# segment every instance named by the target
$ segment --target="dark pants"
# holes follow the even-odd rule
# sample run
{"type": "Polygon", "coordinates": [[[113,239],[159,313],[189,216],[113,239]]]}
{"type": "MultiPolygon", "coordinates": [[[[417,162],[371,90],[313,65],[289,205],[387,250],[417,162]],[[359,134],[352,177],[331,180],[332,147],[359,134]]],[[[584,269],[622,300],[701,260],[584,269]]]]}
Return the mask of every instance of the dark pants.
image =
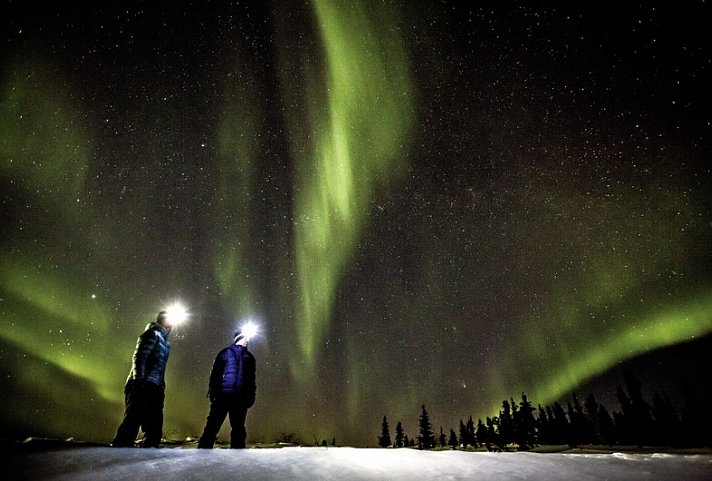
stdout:
{"type": "Polygon", "coordinates": [[[149,382],[140,382],[130,381],[125,390],[125,410],[123,420],[112,443],[116,447],[129,447],[133,446],[140,427],[145,434],[142,445],[144,447],[158,447],[162,437],[163,415],[165,392],[164,388],[149,382]]]}
{"type": "Polygon", "coordinates": [[[231,428],[230,443],[230,448],[245,448],[246,433],[245,426],[245,421],[248,408],[242,399],[235,395],[220,395],[211,402],[210,410],[204,430],[199,441],[198,448],[212,449],[218,433],[228,413],[231,428]]]}

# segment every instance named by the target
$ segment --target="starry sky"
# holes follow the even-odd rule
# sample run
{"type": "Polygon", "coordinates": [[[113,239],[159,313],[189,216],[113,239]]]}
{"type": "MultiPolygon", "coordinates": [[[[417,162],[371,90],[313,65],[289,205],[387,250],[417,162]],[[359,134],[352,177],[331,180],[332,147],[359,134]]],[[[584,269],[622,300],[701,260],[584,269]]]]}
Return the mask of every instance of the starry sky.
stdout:
{"type": "MultiPolygon", "coordinates": [[[[3,436],[49,435],[109,442],[122,416],[124,384],[137,336],[164,306],[179,300],[189,309],[189,320],[172,331],[164,431],[172,439],[199,435],[208,412],[207,380],[215,354],[230,342],[234,327],[251,318],[262,326],[251,347],[258,361],[258,400],[248,416],[248,441],[270,442],[291,432],[307,443],[335,437],[339,444],[375,445],[383,414],[415,436],[421,403],[427,405],[434,426],[455,427],[460,418],[494,416],[504,399],[525,392],[534,403],[549,403],[632,360],[693,341],[712,347],[712,218],[710,156],[712,144],[712,51],[705,45],[712,16],[709,2],[591,2],[323,0],[167,2],[130,0],[93,7],[74,2],[5,1],[0,42],[0,199],[1,205],[0,380],[3,436]]],[[[666,370],[654,358],[638,365],[640,377],[662,387],[689,372],[668,354],[666,370]]]]}

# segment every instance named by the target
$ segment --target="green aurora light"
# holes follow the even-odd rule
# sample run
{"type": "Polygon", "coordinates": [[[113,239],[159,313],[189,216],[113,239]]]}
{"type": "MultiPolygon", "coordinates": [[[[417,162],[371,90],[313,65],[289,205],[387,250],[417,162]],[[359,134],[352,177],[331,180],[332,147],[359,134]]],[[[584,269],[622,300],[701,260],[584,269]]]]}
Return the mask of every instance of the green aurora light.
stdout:
{"type": "MultiPolygon", "coordinates": [[[[381,190],[386,189],[404,172],[410,133],[413,123],[413,96],[407,57],[400,38],[386,27],[394,23],[393,16],[386,8],[372,9],[359,2],[341,2],[315,1],[314,6],[328,68],[323,81],[312,80],[307,87],[306,122],[293,121],[294,132],[306,131],[306,136],[295,139],[292,152],[298,167],[295,201],[295,248],[298,287],[296,331],[300,340],[301,355],[292,359],[292,370],[297,379],[304,381],[313,375],[320,345],[329,327],[335,293],[342,275],[348,268],[376,196],[381,190]]],[[[307,71],[307,77],[316,77],[320,73],[307,71]]]]}
{"type": "Polygon", "coordinates": [[[110,323],[109,309],[101,300],[90,297],[97,288],[91,284],[98,277],[92,274],[105,252],[99,242],[99,233],[86,222],[92,211],[92,194],[87,178],[91,149],[80,111],[72,101],[69,90],[57,87],[57,78],[51,75],[47,62],[25,60],[8,69],[14,74],[5,80],[0,115],[2,175],[15,180],[12,195],[22,198],[23,211],[14,213],[20,228],[8,229],[7,234],[16,236],[14,248],[5,249],[0,266],[2,273],[0,284],[3,300],[0,334],[4,341],[78,378],[92,383],[101,397],[112,402],[120,402],[122,395],[116,388],[125,369],[118,370],[105,344],[89,341],[105,339],[110,323]],[[54,233],[54,239],[48,240],[42,231],[54,233]]]}

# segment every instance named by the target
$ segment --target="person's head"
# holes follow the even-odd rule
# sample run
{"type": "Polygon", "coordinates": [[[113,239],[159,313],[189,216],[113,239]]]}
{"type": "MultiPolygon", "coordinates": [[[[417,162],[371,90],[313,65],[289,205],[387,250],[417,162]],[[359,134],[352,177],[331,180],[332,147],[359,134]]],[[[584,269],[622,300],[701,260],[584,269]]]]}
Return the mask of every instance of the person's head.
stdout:
{"type": "Polygon", "coordinates": [[[169,318],[166,311],[160,311],[157,316],[156,320],[157,324],[167,328],[171,328],[172,327],[172,323],[169,318]]]}
{"type": "Polygon", "coordinates": [[[239,328],[234,334],[234,343],[241,346],[247,347],[249,342],[249,340],[239,328]]]}

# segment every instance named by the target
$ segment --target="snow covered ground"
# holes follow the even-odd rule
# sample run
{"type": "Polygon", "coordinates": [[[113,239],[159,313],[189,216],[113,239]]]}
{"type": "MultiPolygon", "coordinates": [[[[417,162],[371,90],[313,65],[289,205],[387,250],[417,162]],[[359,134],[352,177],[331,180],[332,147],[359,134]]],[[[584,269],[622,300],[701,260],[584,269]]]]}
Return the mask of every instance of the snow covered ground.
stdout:
{"type": "Polygon", "coordinates": [[[564,480],[568,481],[605,480],[701,481],[712,480],[712,454],[639,454],[501,453],[450,451],[419,451],[411,449],[313,448],[291,447],[279,449],[214,450],[180,449],[150,449],[91,447],[62,447],[57,449],[36,449],[16,448],[4,449],[3,462],[0,475],[5,480],[42,480],[49,481],[72,480],[211,480],[337,480],[341,481],[362,480],[488,480],[564,480]]]}

